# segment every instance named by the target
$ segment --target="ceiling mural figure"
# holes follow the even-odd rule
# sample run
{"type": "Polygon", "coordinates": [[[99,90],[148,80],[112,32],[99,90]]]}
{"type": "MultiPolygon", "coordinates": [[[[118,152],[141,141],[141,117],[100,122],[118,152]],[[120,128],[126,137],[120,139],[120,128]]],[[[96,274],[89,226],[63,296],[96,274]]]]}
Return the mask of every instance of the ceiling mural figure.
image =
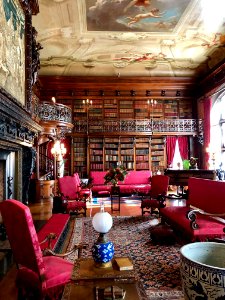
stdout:
{"type": "Polygon", "coordinates": [[[124,13],[126,13],[126,12],[130,7],[135,6],[142,6],[146,7],[149,6],[151,1],[145,0],[132,0],[134,1],[130,1],[126,7],[124,9],[124,13]]]}
{"type": "Polygon", "coordinates": [[[164,0],[153,0],[149,1],[139,0],[95,0],[91,1],[86,1],[87,15],[87,31],[123,31],[146,32],[152,32],[173,31],[185,10],[190,2],[190,0],[178,0],[180,1],[172,0],[168,1],[164,0]],[[157,18],[160,18],[160,23],[158,22],[157,18]],[[164,24],[164,26],[157,26],[160,24],[164,24]]]}
{"type": "Polygon", "coordinates": [[[140,14],[136,15],[133,17],[126,17],[131,21],[128,23],[128,27],[129,26],[140,21],[140,20],[150,18],[161,18],[164,13],[160,13],[159,10],[160,9],[153,9],[147,13],[140,14]]]}

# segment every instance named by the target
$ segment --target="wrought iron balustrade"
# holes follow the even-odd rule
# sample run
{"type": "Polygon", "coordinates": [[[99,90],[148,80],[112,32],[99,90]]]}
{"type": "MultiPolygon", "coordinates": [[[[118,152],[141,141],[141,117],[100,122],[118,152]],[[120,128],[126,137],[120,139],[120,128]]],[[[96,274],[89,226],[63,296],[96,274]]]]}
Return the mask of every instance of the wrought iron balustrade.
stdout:
{"type": "Polygon", "coordinates": [[[137,133],[141,132],[150,133],[156,132],[164,133],[162,132],[173,133],[181,132],[186,133],[191,133],[202,134],[202,120],[198,119],[174,119],[152,120],[141,119],[139,120],[91,120],[85,121],[87,120],[76,120],[74,123],[74,128],[75,132],[92,133],[103,132],[101,133],[108,132],[137,132],[137,133]]]}
{"type": "Polygon", "coordinates": [[[62,104],[57,104],[45,102],[40,104],[39,105],[38,112],[39,118],[43,121],[55,121],[68,123],[72,123],[72,112],[71,108],[62,104]]]}

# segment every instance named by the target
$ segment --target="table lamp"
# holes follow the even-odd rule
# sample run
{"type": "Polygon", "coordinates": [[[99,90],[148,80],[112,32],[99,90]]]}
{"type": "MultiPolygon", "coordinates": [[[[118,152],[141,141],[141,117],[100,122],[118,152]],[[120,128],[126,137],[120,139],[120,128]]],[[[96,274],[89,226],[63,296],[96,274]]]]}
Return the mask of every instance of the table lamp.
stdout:
{"type": "Polygon", "coordinates": [[[99,268],[107,268],[112,266],[112,265],[111,261],[114,255],[114,246],[112,242],[107,240],[107,232],[111,229],[113,221],[112,222],[112,217],[109,213],[104,211],[104,206],[102,203],[100,207],[100,212],[96,213],[93,218],[92,220],[92,224],[94,228],[98,233],[99,231],[99,236],[97,240],[93,246],[92,247],[92,255],[95,262],[95,266],[99,268]]]}

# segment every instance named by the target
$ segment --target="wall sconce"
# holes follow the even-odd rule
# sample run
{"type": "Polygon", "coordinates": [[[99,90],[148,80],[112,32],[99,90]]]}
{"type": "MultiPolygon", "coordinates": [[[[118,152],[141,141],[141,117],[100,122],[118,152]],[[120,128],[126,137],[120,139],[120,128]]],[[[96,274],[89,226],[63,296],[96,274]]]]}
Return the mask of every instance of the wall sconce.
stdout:
{"type": "Polygon", "coordinates": [[[101,268],[107,268],[112,266],[112,265],[111,261],[114,255],[114,246],[112,242],[107,239],[107,234],[111,228],[113,223],[112,217],[109,213],[104,211],[104,204],[102,203],[100,207],[100,212],[96,213],[93,218],[92,220],[92,224],[94,228],[98,233],[99,231],[99,236],[97,240],[93,246],[92,247],[92,254],[95,264],[96,267],[101,268]]]}
{"type": "Polygon", "coordinates": [[[92,105],[93,101],[88,99],[84,100],[83,99],[83,104],[87,106],[92,105]]]}
{"type": "Polygon", "coordinates": [[[54,104],[56,103],[56,99],[57,98],[53,97],[51,99],[54,104]]]}
{"type": "Polygon", "coordinates": [[[157,104],[157,100],[151,99],[150,101],[148,98],[147,103],[147,104],[153,106],[157,104]]]}
{"type": "Polygon", "coordinates": [[[164,90],[161,91],[161,96],[165,96],[166,95],[166,91],[164,90]]]}

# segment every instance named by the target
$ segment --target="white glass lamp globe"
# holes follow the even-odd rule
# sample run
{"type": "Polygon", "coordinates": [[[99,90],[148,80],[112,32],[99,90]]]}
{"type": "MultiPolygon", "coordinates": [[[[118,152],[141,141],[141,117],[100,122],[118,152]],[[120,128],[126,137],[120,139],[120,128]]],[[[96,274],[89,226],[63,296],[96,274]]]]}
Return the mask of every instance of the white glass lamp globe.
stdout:
{"type": "Polygon", "coordinates": [[[100,233],[107,233],[111,228],[113,223],[112,216],[107,212],[101,211],[97,213],[96,213],[93,218],[92,220],[92,224],[95,230],[100,233]]]}

